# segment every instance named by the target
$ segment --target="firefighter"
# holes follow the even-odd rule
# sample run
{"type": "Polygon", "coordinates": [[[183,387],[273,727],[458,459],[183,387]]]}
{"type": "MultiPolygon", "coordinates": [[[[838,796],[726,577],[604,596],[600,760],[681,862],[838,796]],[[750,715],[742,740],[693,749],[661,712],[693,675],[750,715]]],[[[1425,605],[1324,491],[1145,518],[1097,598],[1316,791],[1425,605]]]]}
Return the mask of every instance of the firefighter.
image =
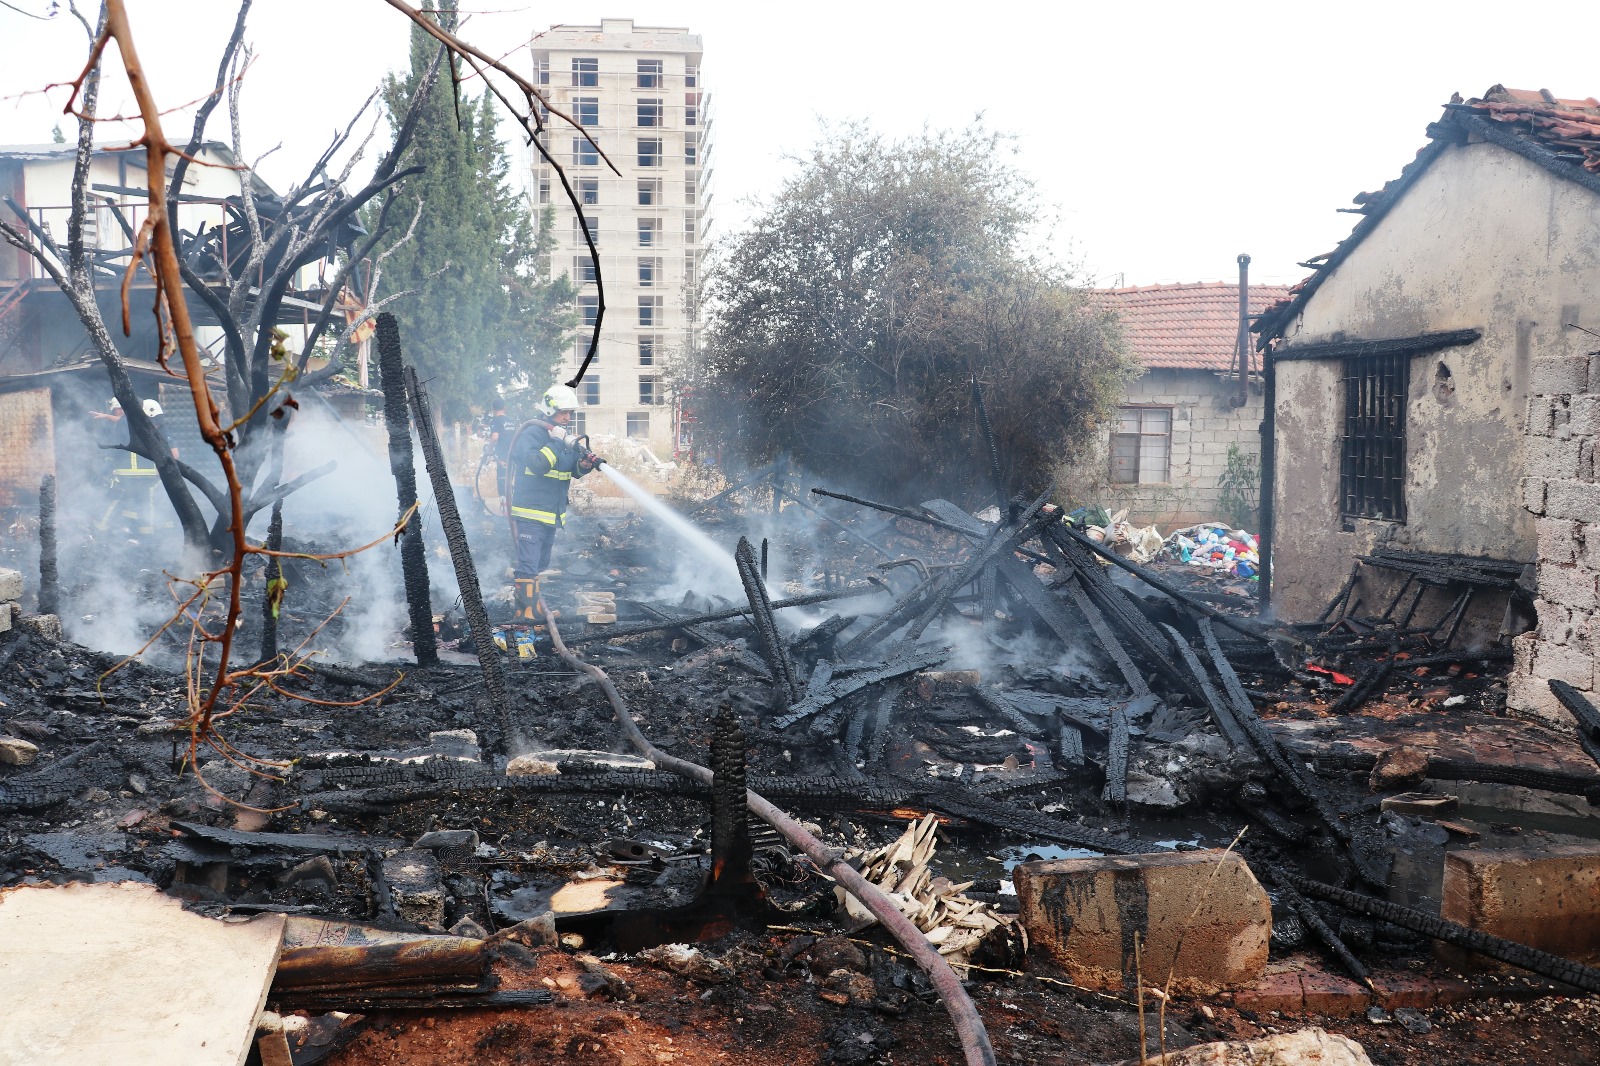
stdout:
{"type": "Polygon", "coordinates": [[[530,607],[533,578],[549,569],[556,533],[564,524],[571,482],[591,472],[602,461],[574,438],[570,427],[578,406],[578,396],[573,388],[558,383],[543,393],[538,416],[518,429],[511,448],[510,508],[516,555],[515,572],[519,599],[530,607]]]}

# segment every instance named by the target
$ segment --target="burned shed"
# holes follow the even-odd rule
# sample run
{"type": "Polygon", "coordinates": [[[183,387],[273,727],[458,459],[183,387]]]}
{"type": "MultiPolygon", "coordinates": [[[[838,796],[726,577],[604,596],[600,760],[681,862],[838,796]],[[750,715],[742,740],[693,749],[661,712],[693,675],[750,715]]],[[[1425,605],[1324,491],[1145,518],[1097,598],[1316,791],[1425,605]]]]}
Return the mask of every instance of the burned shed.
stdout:
{"type": "Polygon", "coordinates": [[[1585,549],[1584,533],[1600,515],[1593,479],[1594,399],[1589,375],[1600,288],[1600,103],[1493,86],[1481,100],[1453,100],[1428,130],[1430,140],[1394,182],[1355,199],[1364,218],[1335,250],[1310,262],[1315,272],[1259,321],[1260,344],[1268,350],[1265,482],[1273,603],[1281,618],[1315,620],[1339,596],[1341,613],[1388,614],[1415,627],[1449,617],[1466,639],[1517,638],[1509,705],[1559,715],[1546,685],[1554,677],[1591,691],[1594,666],[1588,642],[1600,557],[1585,549]],[[1537,560],[1537,631],[1520,636],[1519,601],[1530,592],[1537,560]]]}
{"type": "MultiPolygon", "coordinates": [[[[1231,445],[1246,465],[1253,466],[1258,452],[1262,397],[1260,358],[1252,353],[1243,388],[1239,380],[1240,286],[1225,281],[1145,286],[1095,291],[1095,302],[1118,313],[1126,341],[1144,373],[1128,385],[1106,443],[1107,505],[1127,509],[1136,525],[1152,521],[1168,526],[1225,518],[1244,522],[1244,516],[1226,516],[1220,508],[1231,445]]],[[[1254,316],[1289,296],[1287,286],[1247,286],[1247,315],[1254,316]]]]}

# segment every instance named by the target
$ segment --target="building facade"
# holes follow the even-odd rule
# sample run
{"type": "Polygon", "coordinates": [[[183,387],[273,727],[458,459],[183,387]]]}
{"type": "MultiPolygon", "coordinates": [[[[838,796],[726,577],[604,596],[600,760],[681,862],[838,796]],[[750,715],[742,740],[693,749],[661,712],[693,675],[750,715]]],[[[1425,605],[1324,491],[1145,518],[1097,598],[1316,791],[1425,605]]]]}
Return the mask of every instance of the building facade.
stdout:
{"type": "MultiPolygon", "coordinates": [[[[1164,531],[1202,521],[1221,521],[1254,527],[1255,473],[1258,468],[1262,395],[1259,355],[1253,355],[1242,399],[1238,380],[1239,288],[1232,282],[1202,282],[1093,291],[1095,304],[1117,311],[1129,349],[1144,371],[1128,385],[1093,472],[1106,483],[1098,499],[1113,511],[1126,508],[1134,525],[1156,524],[1164,531]]],[[[1250,286],[1247,309],[1252,316],[1289,295],[1286,286],[1250,286]]]]}
{"type": "Polygon", "coordinates": [[[582,207],[582,217],[570,203],[556,169],[540,158],[534,165],[538,202],[554,206],[556,240],[552,273],[569,272],[577,289],[578,337],[563,358],[560,379],[568,381],[582,363],[600,306],[600,289],[585,233],[585,223],[598,251],[605,301],[598,352],[578,389],[582,430],[596,437],[625,436],[645,441],[664,459],[687,441],[689,426],[681,403],[668,390],[670,371],[697,343],[697,300],[702,250],[710,220],[709,102],[700,80],[701,37],[678,27],[635,27],[630,19],[608,19],[595,26],[557,26],[540,35],[534,43],[535,71],[553,109],[569,115],[579,130],[553,114],[543,144],[563,170],[582,207]]]}

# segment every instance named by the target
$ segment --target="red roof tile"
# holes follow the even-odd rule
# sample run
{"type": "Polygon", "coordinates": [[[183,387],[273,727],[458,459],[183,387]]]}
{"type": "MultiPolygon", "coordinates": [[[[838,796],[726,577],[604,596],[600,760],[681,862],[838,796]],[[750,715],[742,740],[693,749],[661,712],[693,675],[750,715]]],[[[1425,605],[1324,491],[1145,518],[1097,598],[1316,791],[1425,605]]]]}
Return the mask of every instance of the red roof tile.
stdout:
{"type": "MultiPolygon", "coordinates": [[[[1097,304],[1118,311],[1132,353],[1144,367],[1187,368],[1225,370],[1235,367],[1238,324],[1238,285],[1226,282],[1203,282],[1186,284],[1158,285],[1094,291],[1090,294],[1097,304]]],[[[1255,315],[1289,296],[1289,287],[1276,285],[1249,286],[1249,314],[1255,315]]],[[[1259,357],[1252,354],[1252,363],[1259,366],[1259,357]]]]}
{"type": "Polygon", "coordinates": [[[1451,107],[1474,111],[1490,120],[1506,126],[1523,138],[1541,143],[1559,156],[1580,164],[1589,171],[1600,173],[1600,102],[1592,97],[1580,100],[1558,98],[1544,90],[1517,90],[1495,85],[1480,99],[1469,100],[1463,104],[1452,102],[1451,107]]]}

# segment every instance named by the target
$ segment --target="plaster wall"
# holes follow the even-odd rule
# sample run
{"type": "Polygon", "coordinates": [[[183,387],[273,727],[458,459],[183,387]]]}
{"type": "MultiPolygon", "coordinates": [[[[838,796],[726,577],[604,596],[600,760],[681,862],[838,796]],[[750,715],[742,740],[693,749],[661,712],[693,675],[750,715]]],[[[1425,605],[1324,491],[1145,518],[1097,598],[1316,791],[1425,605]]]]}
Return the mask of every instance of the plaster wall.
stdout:
{"type": "MultiPolygon", "coordinates": [[[[1260,453],[1259,425],[1264,411],[1259,380],[1252,382],[1246,407],[1232,407],[1237,391],[1236,380],[1223,381],[1211,370],[1152,367],[1129,385],[1121,403],[1173,408],[1169,477],[1167,483],[1143,485],[1108,484],[1099,501],[1112,512],[1128,507],[1130,521],[1136,525],[1157,524],[1163,533],[1202,521],[1231,521],[1220,510],[1221,482],[1231,444],[1257,461],[1260,453]]],[[[1106,433],[1095,461],[1101,478],[1109,478],[1110,432],[1106,433]]]]}
{"type": "Polygon", "coordinates": [[[1524,464],[1535,460],[1526,439],[1531,377],[1537,367],[1583,355],[1594,339],[1563,324],[1600,325],[1600,198],[1503,149],[1480,142],[1447,149],[1327,279],[1285,331],[1283,345],[1390,339],[1464,328],[1481,329],[1479,342],[1411,358],[1406,420],[1405,523],[1356,520],[1353,531],[1342,531],[1339,501],[1340,443],[1344,402],[1341,359],[1276,363],[1277,478],[1273,592],[1280,616],[1293,621],[1314,618],[1344,580],[1353,557],[1381,546],[1532,561],[1536,551],[1536,528],[1518,493],[1524,464]]]}

